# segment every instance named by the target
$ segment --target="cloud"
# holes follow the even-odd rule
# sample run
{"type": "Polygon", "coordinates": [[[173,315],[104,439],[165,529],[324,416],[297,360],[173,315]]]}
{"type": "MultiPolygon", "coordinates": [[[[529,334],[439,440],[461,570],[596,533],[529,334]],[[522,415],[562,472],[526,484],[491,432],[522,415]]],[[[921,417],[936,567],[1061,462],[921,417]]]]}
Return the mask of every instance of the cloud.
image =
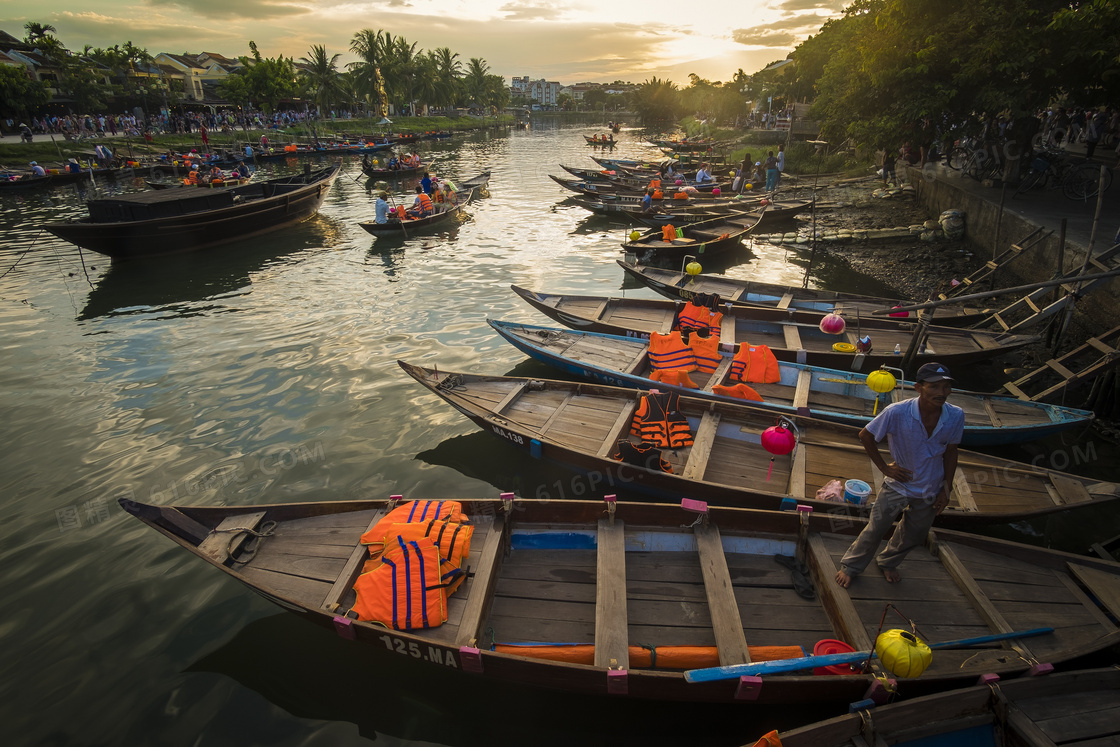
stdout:
{"type": "Polygon", "coordinates": [[[838,15],[850,4],[850,0],[784,0],[784,2],[774,3],[773,8],[787,12],[792,12],[808,10],[821,10],[825,11],[830,15],[838,15]]]}
{"type": "Polygon", "coordinates": [[[748,28],[734,29],[731,33],[732,39],[739,44],[772,48],[792,49],[809,35],[816,33],[824,22],[828,20],[827,16],[811,14],[791,16],[772,23],[748,28]]]}
{"type": "Polygon", "coordinates": [[[506,20],[527,21],[556,20],[562,16],[563,11],[554,5],[542,3],[537,4],[521,2],[512,2],[500,7],[499,11],[506,14],[506,20]]]}
{"type": "Polygon", "coordinates": [[[228,0],[145,0],[150,4],[156,6],[170,6],[197,14],[206,18],[249,18],[257,20],[307,14],[311,12],[311,8],[281,0],[239,0],[235,2],[228,0]]]}

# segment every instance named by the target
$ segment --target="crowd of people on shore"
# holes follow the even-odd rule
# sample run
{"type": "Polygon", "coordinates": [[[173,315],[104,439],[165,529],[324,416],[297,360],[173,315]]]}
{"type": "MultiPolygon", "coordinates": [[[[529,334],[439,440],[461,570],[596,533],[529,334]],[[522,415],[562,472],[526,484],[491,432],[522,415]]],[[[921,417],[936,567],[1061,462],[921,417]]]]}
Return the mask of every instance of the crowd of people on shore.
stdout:
{"type": "MultiPolygon", "coordinates": [[[[157,114],[147,116],[131,114],[44,115],[20,121],[7,116],[0,124],[0,128],[6,134],[28,132],[32,137],[54,135],[69,139],[84,135],[90,137],[115,136],[119,134],[139,137],[145,133],[189,134],[206,130],[228,132],[238,129],[275,129],[301,124],[319,119],[318,113],[289,110],[267,114],[259,111],[175,112],[162,110],[157,114]]],[[[331,111],[332,118],[337,114],[331,111]]]]}

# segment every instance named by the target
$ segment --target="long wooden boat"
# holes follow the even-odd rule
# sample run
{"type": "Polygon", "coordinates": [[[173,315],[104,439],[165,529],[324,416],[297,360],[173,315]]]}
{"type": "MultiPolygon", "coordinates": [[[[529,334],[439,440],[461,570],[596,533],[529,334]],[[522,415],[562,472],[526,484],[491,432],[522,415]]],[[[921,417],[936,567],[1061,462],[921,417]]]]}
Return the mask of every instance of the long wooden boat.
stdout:
{"type": "Polygon", "coordinates": [[[491,172],[487,171],[460,183],[458,193],[458,202],[428,216],[407,220],[402,223],[392,214],[388,223],[380,224],[372,221],[359,223],[360,227],[373,235],[407,235],[415,230],[420,231],[431,227],[453,222],[462,214],[465,207],[474,197],[476,193],[487,186],[491,172]]]}
{"type": "MultiPolygon", "coordinates": [[[[835,313],[850,319],[855,316],[870,317],[873,311],[918,302],[900,298],[883,298],[836,291],[802,288],[744,280],[716,275],[703,275],[691,276],[683,272],[639,265],[635,263],[619,260],[618,264],[629,275],[667,298],[688,300],[699,294],[719,295],[724,302],[735,306],[835,313]]],[[[995,309],[962,303],[945,305],[938,308],[935,317],[936,323],[943,326],[964,327],[987,318],[995,309]]],[[[918,320],[918,312],[899,312],[896,319],[918,320]]]]}
{"type": "Polygon", "coordinates": [[[758,224],[754,226],[755,233],[762,229],[790,220],[813,207],[811,199],[774,201],[756,206],[748,203],[751,209],[744,212],[720,206],[706,207],[702,205],[676,210],[663,204],[661,211],[646,214],[640,213],[633,214],[633,219],[647,226],[655,227],[671,224],[676,225],[708,222],[712,225],[721,220],[728,220],[731,226],[743,218],[755,218],[758,224]]]}
{"type": "MultiPolygon", "coordinates": [[[[636,186],[614,182],[593,181],[573,179],[567,179],[549,174],[550,178],[564,188],[575,193],[595,196],[606,195],[615,195],[627,197],[633,197],[640,201],[646,190],[644,186],[636,186]]],[[[693,199],[703,199],[706,194],[712,199],[729,199],[712,197],[711,193],[717,188],[724,190],[728,189],[728,184],[717,182],[710,182],[700,185],[684,185],[680,188],[690,186],[699,191],[693,199]]],[[[671,196],[680,190],[674,185],[669,185],[663,188],[663,193],[671,196]]]]}
{"type": "Polygon", "coordinates": [[[714,220],[686,223],[678,227],[678,236],[670,241],[665,241],[662,227],[649,228],[636,239],[628,239],[622,243],[623,250],[643,261],[654,259],[681,258],[687,255],[695,255],[700,259],[732,250],[740,246],[742,239],[752,231],[760,221],[760,215],[745,215],[733,220],[714,220]]]}
{"type": "Polygon", "coordinates": [[[431,168],[432,163],[422,163],[418,166],[412,167],[404,167],[396,169],[386,169],[376,168],[367,158],[363,158],[361,165],[363,173],[370,178],[389,180],[410,177],[418,175],[431,168]]]}
{"type": "Polygon", "coordinates": [[[583,137],[588,145],[598,146],[613,147],[618,143],[613,139],[598,139],[584,135],[583,137]]]}
{"type": "Polygon", "coordinates": [[[316,214],[341,167],[337,162],[327,168],[222,190],[161,190],[88,201],[89,217],[76,221],[45,224],[45,229],[65,240],[116,259],[143,258],[215,246],[263,233],[309,218],[316,214]]]}
{"type": "Polygon", "coordinates": [[[57,175],[33,176],[29,174],[22,174],[18,175],[13,175],[0,178],[0,192],[11,191],[20,191],[46,188],[56,184],[55,179],[57,175]]]}
{"type": "Polygon", "coordinates": [[[252,175],[246,177],[228,178],[222,180],[218,182],[206,181],[201,181],[193,185],[189,184],[184,181],[172,182],[158,181],[145,178],[145,182],[148,187],[159,190],[168,189],[174,189],[182,187],[191,187],[203,189],[220,189],[241,186],[249,183],[252,179],[252,175]]]}
{"type": "MultiPolygon", "coordinates": [[[[734,403],[744,400],[717,393],[713,388],[737,384],[730,376],[733,351],[721,350],[721,362],[714,373],[689,372],[689,378],[695,387],[676,386],[651,378],[655,371],[649,360],[649,340],[491,320],[487,321],[496,332],[522,352],[559,370],[602,384],[647,390],[654,389],[674,391],[686,395],[734,403]]],[[[764,400],[750,404],[782,414],[800,414],[859,427],[868,424],[876,412],[889,404],[917,397],[913,386],[900,381],[892,391],[879,394],[867,387],[865,375],[788,362],[779,362],[780,382],[749,384],[764,400]]],[[[950,401],[965,411],[963,444],[971,446],[1008,444],[1033,440],[1091,423],[1095,415],[1090,411],[1023,401],[1016,398],[954,389],[950,401]]]]}
{"type": "Polygon", "coordinates": [[[922,676],[894,679],[898,697],[909,698],[973,684],[980,675],[993,673],[1005,678],[1029,671],[1036,660],[1057,666],[1115,645],[1120,637],[1112,620],[1120,587],[1120,564],[946,530],[909,554],[899,584],[867,575],[845,591],[831,582],[839,558],[862,523],[830,521],[827,515],[641,503],[521,499],[506,493],[503,500],[463,500],[462,507],[473,527],[466,580],[446,601],[447,621],[434,627],[399,630],[353,619],[354,583],[370,553],[359,537],[401,502],[393,499],[241,506],[156,506],[122,500],[125,510],[193,555],[272,602],[367,649],[367,654],[428,671],[457,669],[465,689],[475,683],[515,687],[536,686],[567,693],[670,703],[686,701],[735,704],[756,717],[778,704],[847,708],[873,685],[873,674],[823,675],[799,673],[709,682],[688,682],[681,670],[697,663],[730,664],[790,657],[829,639],[845,641],[859,652],[870,649],[886,603],[898,606],[933,643],[1038,628],[1053,628],[1052,633],[978,647],[940,647],[922,676]],[[775,558],[806,568],[796,576],[775,558]]]}
{"type": "MultiPolygon", "coordinates": [[[[778,420],[773,411],[747,405],[681,395],[678,410],[687,418],[695,445],[660,452],[673,472],[646,468],[616,461],[619,441],[638,439],[629,432],[643,392],[594,384],[514,377],[488,376],[425,368],[398,361],[405,371],[483,429],[538,457],[591,476],[614,487],[672,501],[686,495],[718,505],[777,510],[787,498],[839,517],[857,514],[868,507],[815,499],[817,490],[833,479],[858,479],[878,490],[883,480],[859,441],[857,428],[798,415],[782,416],[799,431],[798,445],[791,454],[774,457],[762,448],[759,435],[778,420]]],[[[937,525],[964,529],[994,522],[1008,522],[1116,500],[1119,486],[961,449],[948,507],[936,519],[937,525]]]]}
{"type": "MultiPolygon", "coordinates": [[[[879,317],[856,319],[848,315],[845,330],[841,335],[826,334],[819,327],[824,314],[810,311],[793,311],[761,307],[738,307],[723,305],[721,342],[730,346],[745,342],[768,346],[778,359],[828,368],[866,372],[885,365],[899,367],[916,333],[927,334],[923,345],[914,354],[908,374],[924,363],[939,362],[951,367],[993,358],[1037,341],[1038,337],[930,325],[923,333],[919,325],[912,322],[879,317]],[[858,348],[860,336],[871,337],[871,350],[861,353],[858,348]]],[[[653,332],[668,333],[677,327],[679,313],[685,303],[665,300],[541,293],[510,286],[521,298],[547,316],[571,328],[600,333],[647,338],[653,332]]]]}
{"type": "Polygon", "coordinates": [[[994,681],[989,677],[981,684],[886,705],[862,707],[851,713],[777,734],[783,747],[862,747],[866,745],[920,745],[924,747],[958,747],[988,745],[992,747],[1056,747],[1060,746],[1103,747],[1120,743],[1120,669],[1111,667],[994,681]]]}

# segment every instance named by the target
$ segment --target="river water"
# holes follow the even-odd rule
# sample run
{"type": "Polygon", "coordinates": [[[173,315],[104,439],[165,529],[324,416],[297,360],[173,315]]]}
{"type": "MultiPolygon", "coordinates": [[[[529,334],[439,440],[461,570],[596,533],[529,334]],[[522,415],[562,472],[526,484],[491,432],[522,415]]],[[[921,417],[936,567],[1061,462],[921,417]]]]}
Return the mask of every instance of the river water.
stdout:
{"type": "MultiPolygon", "coordinates": [[[[88,190],[72,187],[36,194],[0,196],[0,398],[2,518],[0,743],[9,744],[387,744],[606,743],[626,734],[648,743],[734,744],[755,739],[762,724],[743,722],[732,708],[691,708],[669,716],[663,707],[575,700],[543,692],[482,690],[448,674],[397,668],[279,610],[125,515],[115,502],[121,497],[156,503],[233,505],[378,497],[492,497],[502,490],[563,496],[572,476],[541,464],[482,432],[398,370],[396,359],[478,372],[550,375],[492,334],[486,317],[546,323],[509,291],[509,284],[550,291],[656,297],[651,291],[625,286],[616,261],[626,228],[569,204],[547,174],[563,174],[557,163],[593,166],[581,135],[595,129],[542,124],[527,131],[487,131],[420,146],[439,174],[461,179],[491,169],[490,197],[471,204],[469,219],[451,230],[405,239],[374,239],[356,225],[374,211],[356,160],[346,163],[317,219],[269,235],[189,256],[116,265],[40,232],[42,222],[82,215],[88,190]]],[[[704,269],[800,285],[806,259],[781,248],[757,246],[704,269]]],[[[832,261],[814,265],[813,284],[886,295],[893,291],[832,261]]],[[[623,131],[615,155],[656,157],[635,132],[623,131]]],[[[143,189],[138,182],[101,185],[106,191],[143,189]]],[[[280,172],[301,168],[294,162],[265,168],[280,172]]],[[[396,188],[395,199],[406,199],[411,183],[396,188]]],[[[1048,528],[1025,527],[1036,542],[1048,528]]]]}

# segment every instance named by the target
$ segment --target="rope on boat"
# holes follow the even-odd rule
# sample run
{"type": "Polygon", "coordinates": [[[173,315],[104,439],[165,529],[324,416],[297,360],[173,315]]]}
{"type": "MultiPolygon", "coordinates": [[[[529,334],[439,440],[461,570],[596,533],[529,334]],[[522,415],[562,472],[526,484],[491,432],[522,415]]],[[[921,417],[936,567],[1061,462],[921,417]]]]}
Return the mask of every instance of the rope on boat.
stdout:
{"type": "Polygon", "coordinates": [[[31,251],[41,235],[44,229],[40,228],[38,233],[37,233],[30,246],[22,252],[15,262],[2,274],[0,274],[0,280],[16,268],[22,259],[31,251]]]}
{"type": "Polygon", "coordinates": [[[246,563],[252,558],[260,547],[263,539],[274,535],[277,525],[277,521],[268,521],[262,524],[260,531],[246,528],[214,529],[212,533],[233,533],[226,549],[227,556],[239,563],[246,563]],[[233,558],[234,544],[244,535],[248,535],[251,539],[242,550],[241,556],[233,558]],[[258,540],[250,545],[253,539],[258,540]]]}

